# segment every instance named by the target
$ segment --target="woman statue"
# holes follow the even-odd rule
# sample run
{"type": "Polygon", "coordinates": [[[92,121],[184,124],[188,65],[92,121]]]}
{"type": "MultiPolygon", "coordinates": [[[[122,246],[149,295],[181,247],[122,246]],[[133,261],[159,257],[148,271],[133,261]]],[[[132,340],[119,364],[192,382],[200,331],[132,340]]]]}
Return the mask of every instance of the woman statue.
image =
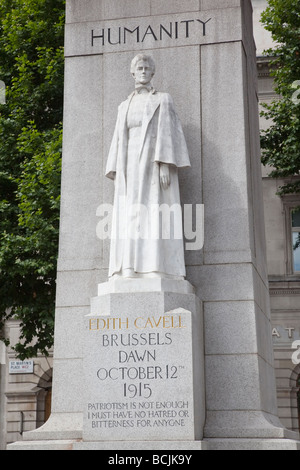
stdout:
{"type": "Polygon", "coordinates": [[[189,156],[181,124],[175,110],[171,96],[166,93],[157,92],[150,83],[155,71],[155,65],[152,57],[140,53],[132,61],[131,72],[135,82],[135,91],[119,106],[117,121],[107,163],[106,176],[115,180],[115,189],[110,256],[109,277],[135,278],[140,277],[163,277],[181,279],[185,278],[185,268],[181,210],[178,177],[178,168],[190,166],[189,156]]]}

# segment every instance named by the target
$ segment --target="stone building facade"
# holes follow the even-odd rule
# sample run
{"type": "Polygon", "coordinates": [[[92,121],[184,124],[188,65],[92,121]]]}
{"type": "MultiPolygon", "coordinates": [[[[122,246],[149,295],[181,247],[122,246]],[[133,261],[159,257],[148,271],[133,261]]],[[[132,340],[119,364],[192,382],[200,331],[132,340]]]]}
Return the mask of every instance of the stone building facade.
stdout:
{"type": "Polygon", "coordinates": [[[52,363],[52,351],[49,352],[49,357],[40,356],[27,361],[20,362],[15,356],[12,346],[17,342],[19,334],[19,326],[18,322],[13,320],[6,323],[6,337],[10,339],[11,347],[5,348],[2,343],[0,347],[0,450],[4,450],[7,444],[21,439],[23,432],[29,431],[41,426],[49,417],[51,410],[52,363]]]}
{"type": "MultiPolygon", "coordinates": [[[[293,244],[300,231],[300,211],[296,209],[300,206],[300,194],[281,197],[276,194],[285,181],[269,178],[269,169],[263,166],[263,187],[268,269],[270,293],[273,343],[274,349],[279,417],[286,428],[293,430],[299,430],[300,424],[300,354],[297,354],[297,343],[300,339],[300,249],[294,250],[293,244]]],[[[267,0],[252,0],[254,11],[254,22],[256,35],[259,102],[267,103],[277,98],[273,88],[273,81],[270,75],[268,60],[262,56],[263,51],[272,46],[272,39],[259,22],[260,15],[267,5],[267,0]]],[[[270,124],[262,117],[260,123],[261,129],[264,129],[270,124]]]]}
{"type": "MultiPolygon", "coordinates": [[[[263,181],[268,268],[269,275],[273,338],[278,397],[279,417],[286,428],[299,431],[300,401],[300,353],[297,354],[297,342],[300,338],[300,255],[298,250],[293,250],[293,241],[300,231],[300,212],[294,212],[300,204],[300,195],[290,195],[283,198],[276,194],[283,181],[275,180],[268,176],[268,169],[263,168],[263,181]]],[[[22,364],[18,363],[11,348],[6,348],[0,343],[0,450],[5,449],[7,444],[21,439],[22,433],[39,427],[48,419],[51,408],[52,352],[46,357],[40,356],[22,364]]],[[[275,98],[272,79],[270,75],[268,61],[262,55],[264,50],[272,45],[271,37],[263,28],[259,21],[260,15],[267,5],[267,0],[252,0],[254,12],[254,26],[257,49],[257,65],[260,102],[267,102],[275,98]]],[[[6,333],[13,345],[17,340],[19,333],[18,322],[11,321],[6,324],[6,333]]],[[[269,124],[261,119],[261,129],[269,124]]]]}

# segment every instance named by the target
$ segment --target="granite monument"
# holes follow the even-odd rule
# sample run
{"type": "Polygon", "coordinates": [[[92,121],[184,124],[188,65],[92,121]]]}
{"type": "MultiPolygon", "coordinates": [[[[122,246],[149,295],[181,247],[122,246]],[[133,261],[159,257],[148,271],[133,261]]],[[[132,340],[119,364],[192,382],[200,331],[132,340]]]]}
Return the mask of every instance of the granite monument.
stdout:
{"type": "MultiPolygon", "coordinates": [[[[184,2],[152,0],[67,0],[64,133],[60,238],[57,284],[52,414],[47,423],[38,430],[24,434],[22,442],[11,445],[9,449],[187,449],[238,450],[299,449],[298,435],[284,429],[277,416],[276,387],[274,374],[262,199],[258,114],[256,58],[252,27],[252,9],[250,0],[189,0],[184,2]],[[114,186],[105,176],[108,154],[109,158],[108,175],[116,174],[116,192],[124,193],[124,176],[136,181],[128,193],[133,199],[145,187],[150,190],[148,176],[153,175],[153,186],[163,197],[177,191],[177,168],[181,199],[183,205],[205,204],[205,244],[202,250],[185,250],[185,271],[182,265],[182,248],[178,250],[178,262],[168,256],[164,264],[145,253],[146,267],[130,248],[117,255],[117,247],[110,250],[110,240],[98,237],[95,229],[101,212],[99,206],[114,201],[114,186]],[[115,123],[119,105],[132,91],[132,79],[127,68],[136,54],[145,54],[154,58],[156,69],[154,88],[161,92],[141,88],[141,95],[132,95],[130,112],[128,100],[119,110],[119,124],[114,138],[115,123]],[[177,113],[181,121],[189,158],[180,128],[176,132],[178,142],[171,153],[160,150],[160,142],[166,142],[158,134],[166,124],[165,106],[172,110],[171,126],[178,126],[177,113]],[[114,145],[121,142],[120,130],[130,125],[126,166],[124,153],[114,150],[114,145]],[[141,115],[142,102],[145,109],[158,105],[149,124],[141,115]],[[143,181],[138,180],[150,154],[153,165],[143,181]],[[164,273],[171,276],[125,277],[124,268],[131,274],[164,273]],[[175,116],[169,94],[175,100],[177,112],[175,116]],[[163,127],[153,125],[162,116],[163,127]],[[117,163],[124,165],[119,173],[117,163]],[[137,150],[142,140],[145,147],[137,150]]],[[[154,68],[144,58],[141,70],[132,72],[147,81],[154,68]]],[[[156,252],[161,259],[161,248],[158,242],[156,252]]],[[[137,201],[149,200],[140,194],[137,201]]],[[[134,243],[140,248],[138,236],[134,243]]]]}

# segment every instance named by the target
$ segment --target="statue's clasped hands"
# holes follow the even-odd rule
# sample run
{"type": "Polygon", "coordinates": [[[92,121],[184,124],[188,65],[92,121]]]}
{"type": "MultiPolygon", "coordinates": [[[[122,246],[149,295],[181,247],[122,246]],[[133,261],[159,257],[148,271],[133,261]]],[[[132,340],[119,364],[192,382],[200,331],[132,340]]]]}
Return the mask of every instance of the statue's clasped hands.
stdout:
{"type": "Polygon", "coordinates": [[[170,175],[169,166],[168,164],[160,163],[160,182],[162,189],[164,189],[165,190],[169,188],[170,184],[170,175]]]}

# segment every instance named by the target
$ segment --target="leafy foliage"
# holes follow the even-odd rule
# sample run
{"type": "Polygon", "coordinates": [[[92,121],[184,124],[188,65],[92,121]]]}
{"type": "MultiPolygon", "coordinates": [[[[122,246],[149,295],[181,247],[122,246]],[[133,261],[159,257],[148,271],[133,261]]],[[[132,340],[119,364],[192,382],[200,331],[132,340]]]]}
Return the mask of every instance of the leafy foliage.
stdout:
{"type": "Polygon", "coordinates": [[[262,161],[264,165],[268,165],[273,168],[269,176],[285,179],[285,183],[280,190],[280,194],[295,193],[300,192],[300,181],[299,177],[300,171],[300,89],[300,44],[300,0],[269,0],[269,6],[261,17],[266,29],[272,33],[272,37],[276,44],[274,48],[265,52],[271,59],[272,73],[275,83],[275,90],[280,99],[274,101],[270,104],[265,104],[262,114],[266,119],[271,120],[269,129],[262,134],[261,143],[263,151],[262,161]]]}
{"type": "Polygon", "coordinates": [[[0,332],[6,320],[13,317],[21,321],[21,338],[15,348],[20,359],[35,356],[39,351],[45,355],[53,343],[55,284],[58,240],[62,131],[63,77],[64,0],[0,0],[0,79],[6,84],[6,105],[0,105],[0,332]]]}

